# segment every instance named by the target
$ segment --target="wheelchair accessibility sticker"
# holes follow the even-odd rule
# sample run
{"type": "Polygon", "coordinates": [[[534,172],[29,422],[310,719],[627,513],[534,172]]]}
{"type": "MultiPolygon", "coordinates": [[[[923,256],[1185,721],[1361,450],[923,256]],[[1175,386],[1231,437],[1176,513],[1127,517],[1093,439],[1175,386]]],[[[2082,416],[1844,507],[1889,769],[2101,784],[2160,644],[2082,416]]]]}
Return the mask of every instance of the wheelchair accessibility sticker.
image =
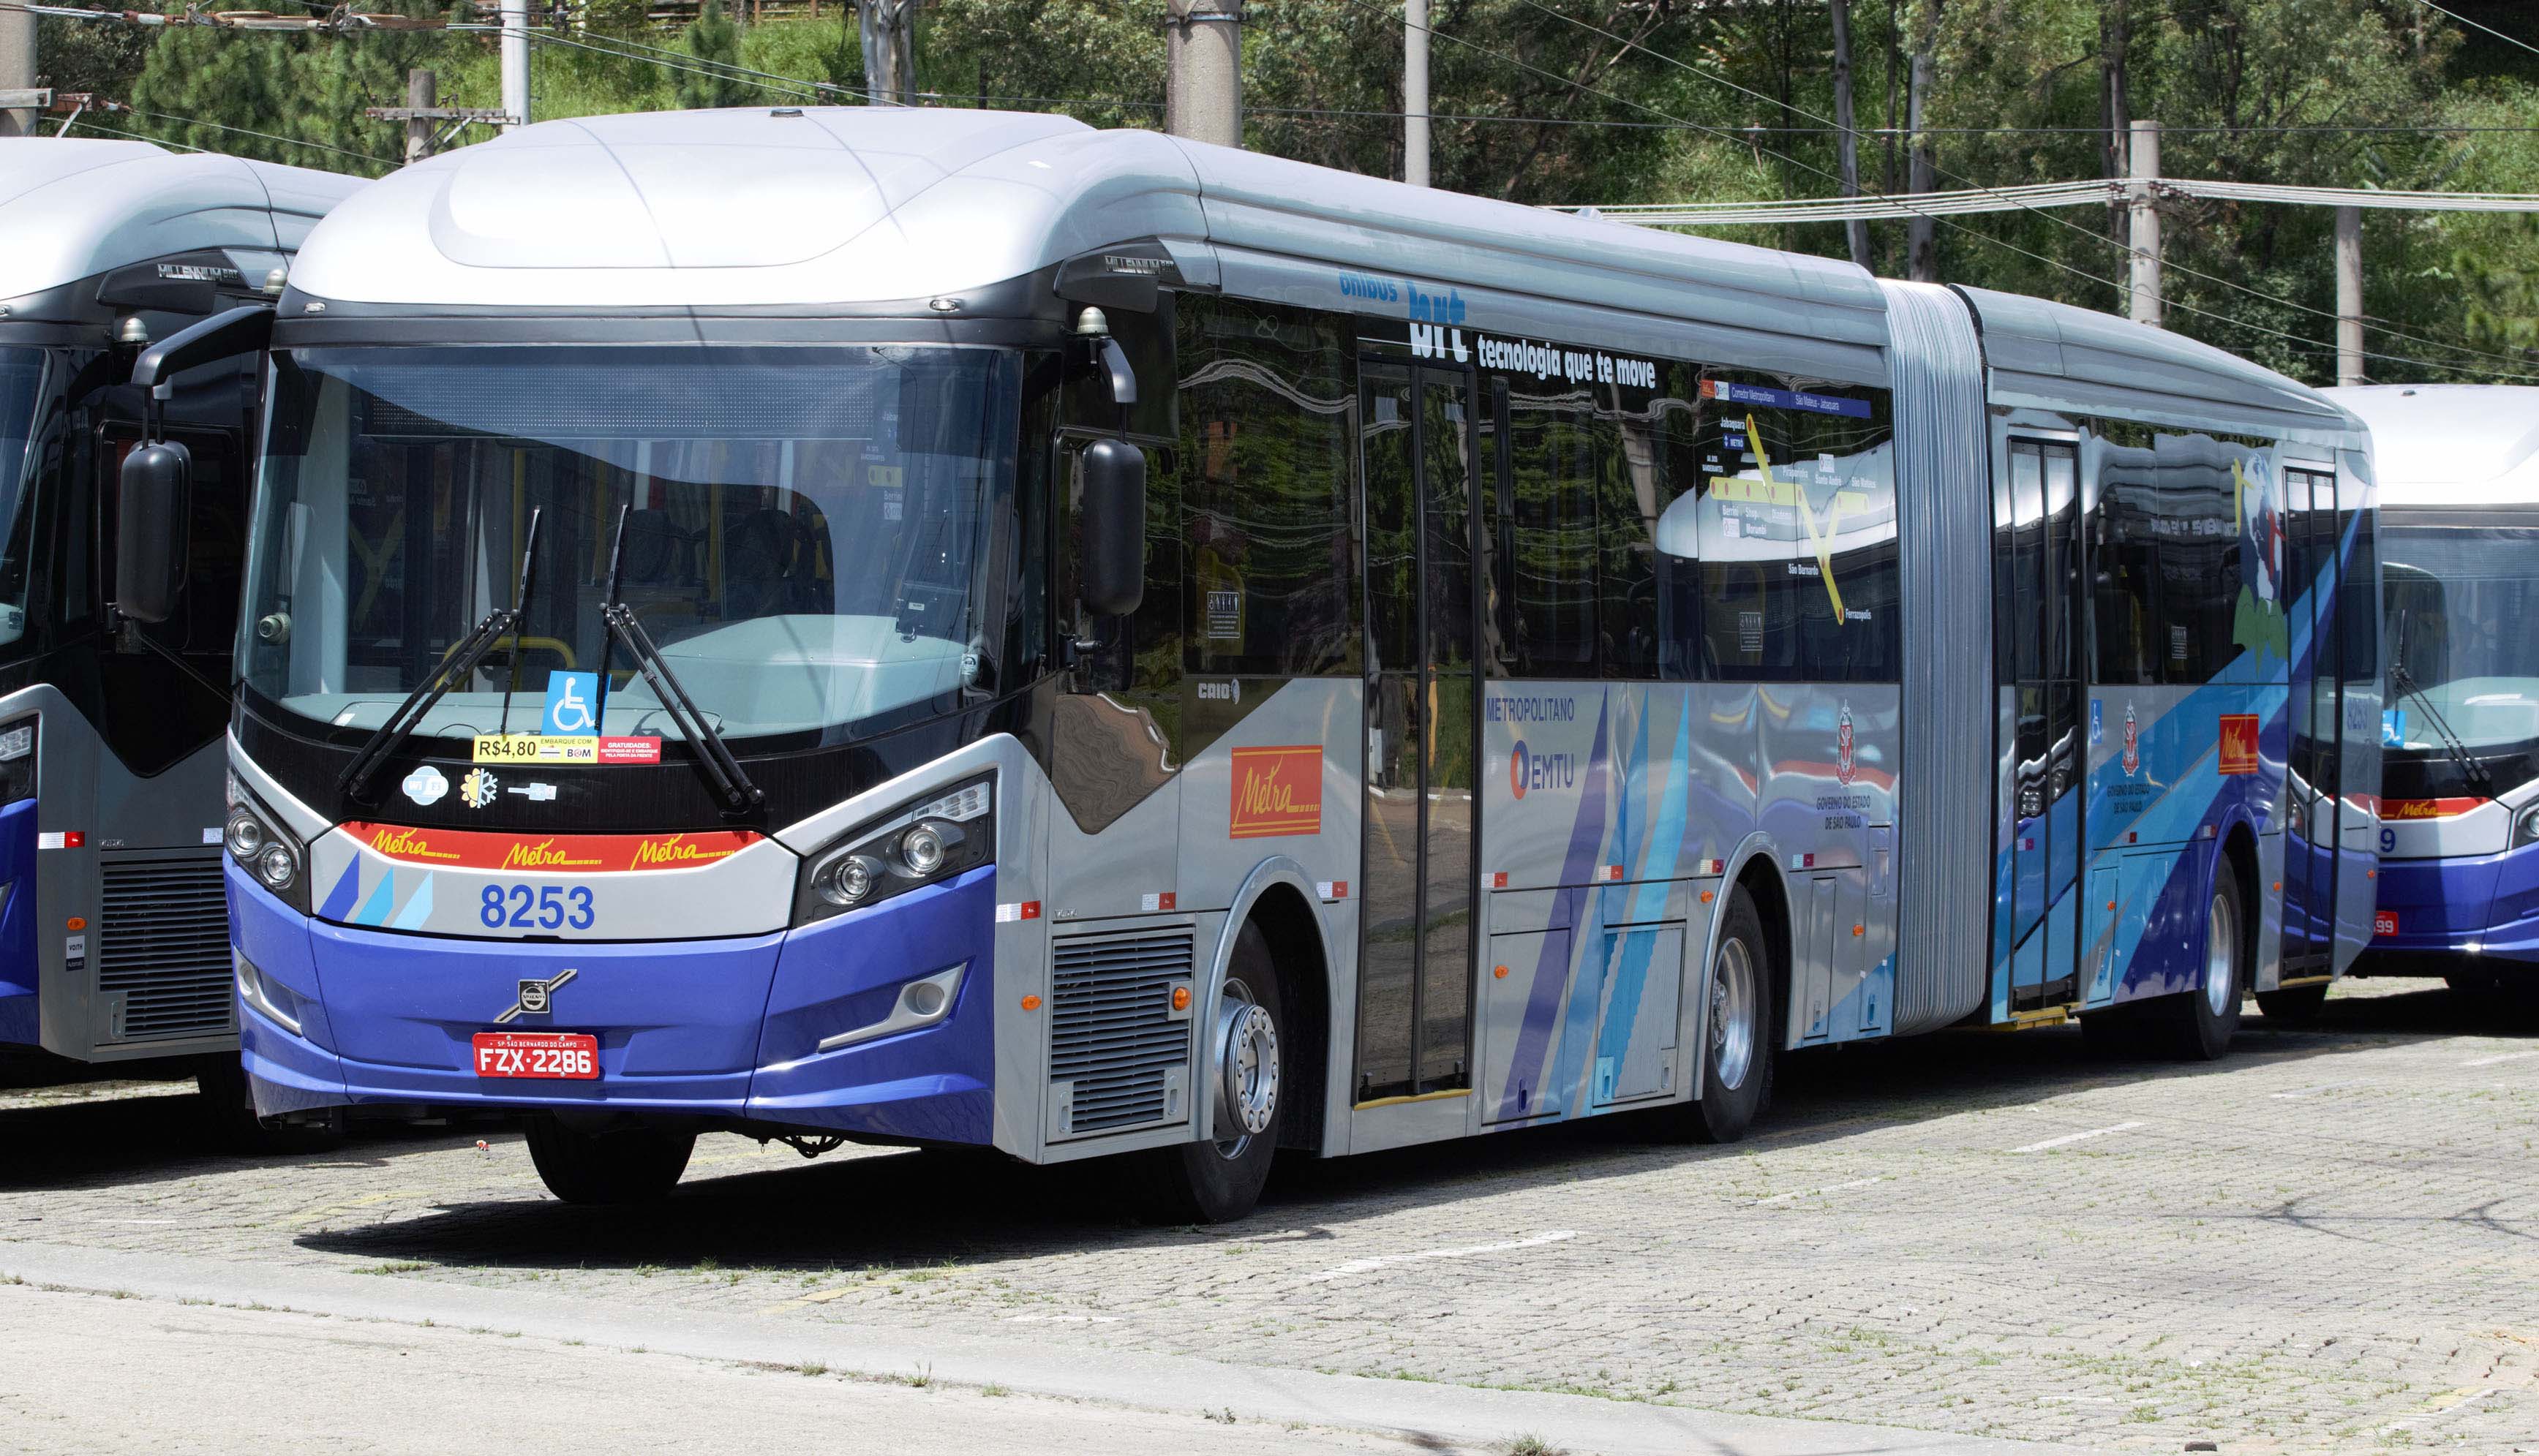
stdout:
{"type": "Polygon", "coordinates": [[[550,672],[547,686],[542,734],[556,737],[596,736],[598,729],[595,708],[598,685],[598,674],[574,671],[550,672]]]}

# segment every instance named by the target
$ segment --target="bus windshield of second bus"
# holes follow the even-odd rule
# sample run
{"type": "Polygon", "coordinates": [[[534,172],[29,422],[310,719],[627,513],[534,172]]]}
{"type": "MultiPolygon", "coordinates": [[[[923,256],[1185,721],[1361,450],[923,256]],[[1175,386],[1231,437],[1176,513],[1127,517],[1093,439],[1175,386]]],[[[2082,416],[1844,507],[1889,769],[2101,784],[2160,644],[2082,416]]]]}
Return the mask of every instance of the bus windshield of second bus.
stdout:
{"type": "Polygon", "coordinates": [[[2511,761],[2539,755],[2539,636],[2529,626],[2539,619],[2539,509],[2478,507],[2385,509],[2381,525],[2392,697],[2385,722],[2387,794],[2398,799],[2487,799],[2532,775],[2528,768],[2511,772],[2511,761]]]}
{"type": "Polygon", "coordinates": [[[24,459],[33,433],[45,371],[45,356],[37,349],[0,348],[0,651],[24,638],[33,519],[24,459]]]}

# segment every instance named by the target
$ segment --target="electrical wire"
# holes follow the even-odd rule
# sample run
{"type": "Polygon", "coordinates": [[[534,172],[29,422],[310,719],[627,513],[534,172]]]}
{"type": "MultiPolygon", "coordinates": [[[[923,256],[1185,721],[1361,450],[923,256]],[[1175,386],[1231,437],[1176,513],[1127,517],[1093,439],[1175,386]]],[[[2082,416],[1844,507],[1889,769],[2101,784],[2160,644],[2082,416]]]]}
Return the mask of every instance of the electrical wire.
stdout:
{"type": "MultiPolygon", "coordinates": [[[[1701,79],[1772,105],[1786,105],[1775,98],[1594,25],[1553,10],[1537,0],[1518,0],[1523,5],[1631,49],[1652,56],[1701,79]]],[[[2181,264],[2162,262],[2163,268],[2236,291],[2270,303],[2341,322],[2344,315],[2268,293],[2228,278],[2181,264]]],[[[2367,317],[2363,320],[2384,335],[2400,341],[2468,356],[2524,364],[2524,359],[2452,342],[2415,335],[2393,328],[2384,321],[2367,317]]],[[[2015,206],[2132,257],[2133,251],[2129,245],[2095,230],[2007,197],[2015,206]]],[[[1930,165],[1936,174],[1973,192],[1998,191],[1941,169],[1933,160],[1930,165]]],[[[1791,105],[1789,109],[1812,120],[1841,129],[1825,117],[1791,105]]],[[[2419,361],[2406,361],[2427,367],[2461,367],[2419,361]]],[[[1804,166],[1786,153],[1774,153],[1784,161],[1804,166]]],[[[1819,175],[1828,175],[1820,168],[1809,167],[1819,175]]],[[[1860,131],[1853,127],[1851,134],[1856,138],[1860,131]]],[[[1430,29],[1431,35],[1442,33],[1430,29]]],[[[2418,0],[2429,5],[2431,0],[2418,0]]]]}
{"type": "Polygon", "coordinates": [[[2539,48],[2524,40],[2446,9],[2431,0],[2417,0],[2418,4],[2456,23],[2485,33],[2521,49],[2539,56],[2539,48]]]}
{"type": "MultiPolygon", "coordinates": [[[[1571,89],[1728,140],[1735,137],[1729,130],[1676,117],[1662,109],[1609,93],[1459,36],[1427,27],[1430,36],[1444,39],[1571,89]]],[[[2022,255],[2078,278],[2123,293],[2123,288],[2110,279],[1962,225],[1948,217],[1930,217],[1931,222],[2022,255]]],[[[2172,299],[2167,306],[2287,342],[2300,350],[2324,357],[2338,352],[2299,335],[2172,299]]],[[[2454,369],[2470,367],[2454,364],[2441,364],[2366,350],[2364,358],[2429,369],[2454,369]]],[[[1824,179],[1840,181],[1834,174],[1786,154],[1775,152],[1775,157],[1824,179]]],[[[1383,18],[1391,25],[1399,18],[1366,0],[1342,0],[1347,4],[1383,18]]],[[[2539,374],[2485,369],[2477,371],[2500,376],[2539,382],[2539,374]]],[[[2251,290],[2247,291],[2269,301],[2296,307],[2302,306],[2251,290]]],[[[1594,27],[1573,21],[1588,30],[1606,33],[1594,27]]],[[[1746,90],[1732,82],[1726,82],[1732,89],[1746,90]]],[[[1696,76],[1706,74],[1687,66],[1696,76]]],[[[2466,353],[2465,346],[2437,346],[2462,349],[2466,353]]],[[[1545,12],[1567,21],[1555,12],[1545,12]]],[[[1521,0],[1532,6],[1535,0],[1521,0]]]]}

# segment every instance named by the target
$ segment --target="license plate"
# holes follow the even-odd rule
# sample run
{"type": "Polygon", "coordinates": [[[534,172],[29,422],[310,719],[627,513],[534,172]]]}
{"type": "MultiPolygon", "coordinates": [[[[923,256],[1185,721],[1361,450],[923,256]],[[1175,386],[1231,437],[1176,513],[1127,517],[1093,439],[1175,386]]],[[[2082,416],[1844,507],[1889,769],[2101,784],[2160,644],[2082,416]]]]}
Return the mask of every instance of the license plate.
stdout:
{"type": "Polygon", "coordinates": [[[477,1032],[472,1039],[476,1074],[483,1078],[566,1080],[596,1080],[599,1075],[596,1059],[597,1041],[594,1034],[562,1032],[477,1032]]]}
{"type": "Polygon", "coordinates": [[[2395,936],[2399,930],[2399,922],[2396,912],[2388,910],[2376,910],[2374,917],[2374,937],[2395,936]]]}

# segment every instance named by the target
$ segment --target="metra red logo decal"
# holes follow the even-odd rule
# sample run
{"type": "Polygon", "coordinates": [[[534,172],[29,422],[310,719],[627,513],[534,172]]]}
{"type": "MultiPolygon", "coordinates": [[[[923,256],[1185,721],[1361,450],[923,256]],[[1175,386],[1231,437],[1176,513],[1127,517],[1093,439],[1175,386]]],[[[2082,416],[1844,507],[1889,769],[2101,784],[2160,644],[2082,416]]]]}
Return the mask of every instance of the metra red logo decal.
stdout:
{"type": "Polygon", "coordinates": [[[2225,714],[2219,720],[2219,772],[2224,775],[2242,775],[2256,772],[2259,764],[2258,718],[2252,714],[2225,714]]]}
{"type": "Polygon", "coordinates": [[[2466,813],[2489,801],[2478,796],[2428,799],[2395,799],[2383,801],[2379,808],[2383,819],[2397,821],[2420,821],[2450,817],[2466,813]]]}
{"type": "Polygon", "coordinates": [[[342,826],[372,851],[397,861],[499,871],[614,872],[694,867],[727,858],[763,837],[747,830],[643,835],[522,835],[483,831],[434,830],[353,822],[342,826]]]}
{"type": "Polygon", "coordinates": [[[1320,833],[1322,747],[1318,745],[1234,749],[1229,837],[1238,838],[1320,833]]]}

